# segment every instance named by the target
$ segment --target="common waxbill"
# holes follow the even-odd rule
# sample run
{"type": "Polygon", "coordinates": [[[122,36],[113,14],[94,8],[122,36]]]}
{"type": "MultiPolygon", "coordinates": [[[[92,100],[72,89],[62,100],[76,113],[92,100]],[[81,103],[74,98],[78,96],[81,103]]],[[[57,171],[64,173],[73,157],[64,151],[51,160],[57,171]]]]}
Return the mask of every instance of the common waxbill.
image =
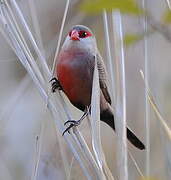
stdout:
{"type": "MultiPolygon", "coordinates": [[[[94,67],[95,65],[95,56],[97,59],[97,67],[99,72],[100,94],[100,120],[106,123],[115,130],[114,118],[114,114],[111,105],[111,99],[108,91],[107,82],[107,74],[105,66],[102,58],[97,48],[96,41],[95,37],[90,29],[82,25],[75,25],[70,31],[67,36],[57,59],[56,77],[51,80],[55,82],[52,83],[52,92],[55,92],[56,88],[63,90],[63,91],[69,99],[72,104],[76,107],[82,111],[85,111],[89,106],[90,108],[91,100],[92,88],[94,67]]],[[[127,126],[127,137],[130,142],[136,147],[142,150],[146,148],[144,145],[127,126]]],[[[69,127],[65,132],[69,130],[73,126],[78,125],[81,120],[79,121],[67,121],[71,123],[69,127]]]]}

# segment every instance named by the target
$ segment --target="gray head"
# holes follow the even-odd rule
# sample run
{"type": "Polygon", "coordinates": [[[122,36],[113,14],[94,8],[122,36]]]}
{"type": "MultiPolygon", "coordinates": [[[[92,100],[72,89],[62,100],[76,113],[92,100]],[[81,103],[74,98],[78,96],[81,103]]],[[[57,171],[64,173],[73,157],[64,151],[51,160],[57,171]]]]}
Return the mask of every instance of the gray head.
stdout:
{"type": "Polygon", "coordinates": [[[66,49],[72,48],[81,49],[92,52],[95,52],[96,48],[96,40],[94,35],[91,30],[87,27],[82,25],[76,25],[72,27],[67,36],[64,43],[63,48],[66,49]]]}

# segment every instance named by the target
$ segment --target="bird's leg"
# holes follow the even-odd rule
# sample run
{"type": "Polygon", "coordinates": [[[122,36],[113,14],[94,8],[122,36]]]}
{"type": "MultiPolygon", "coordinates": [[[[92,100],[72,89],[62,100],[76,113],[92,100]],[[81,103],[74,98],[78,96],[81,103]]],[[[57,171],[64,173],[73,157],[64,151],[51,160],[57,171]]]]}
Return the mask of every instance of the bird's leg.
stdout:
{"type": "Polygon", "coordinates": [[[52,86],[51,90],[53,93],[57,90],[55,89],[62,90],[62,86],[61,86],[59,81],[58,81],[56,77],[52,78],[49,82],[52,82],[51,86],[52,86]]]}
{"type": "Polygon", "coordinates": [[[77,120],[69,120],[64,123],[64,125],[68,125],[66,124],[70,123],[69,127],[65,129],[65,130],[62,135],[63,135],[67,132],[69,132],[69,130],[73,127],[75,127],[81,124],[82,120],[86,118],[86,117],[89,113],[89,107],[87,106],[84,112],[84,113],[79,120],[75,121],[77,120]]]}

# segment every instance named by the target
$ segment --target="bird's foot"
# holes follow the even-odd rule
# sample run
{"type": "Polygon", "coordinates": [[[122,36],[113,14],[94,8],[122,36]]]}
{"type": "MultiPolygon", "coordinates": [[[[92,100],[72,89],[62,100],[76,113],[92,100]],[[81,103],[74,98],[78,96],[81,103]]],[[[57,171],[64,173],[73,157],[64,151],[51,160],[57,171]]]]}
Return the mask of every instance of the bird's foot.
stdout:
{"type": "Polygon", "coordinates": [[[64,123],[64,125],[68,125],[66,124],[70,123],[69,127],[67,127],[64,131],[62,135],[63,135],[67,132],[70,133],[70,129],[77,126],[81,124],[81,119],[77,121],[75,120],[69,120],[64,123]]]}
{"type": "Polygon", "coordinates": [[[51,84],[52,88],[51,86],[51,90],[53,93],[57,90],[55,89],[62,90],[62,86],[61,86],[59,81],[58,81],[56,77],[52,78],[49,82],[53,83],[51,84]]]}
{"type": "Polygon", "coordinates": [[[73,126],[77,126],[81,123],[81,119],[77,121],[75,120],[69,120],[64,123],[64,125],[68,125],[66,124],[70,123],[75,125],[73,126]]]}
{"type": "Polygon", "coordinates": [[[64,123],[64,125],[68,125],[66,124],[70,123],[69,127],[66,128],[62,135],[64,135],[66,132],[71,133],[68,131],[72,128],[77,126],[81,124],[82,120],[89,114],[89,107],[86,108],[84,113],[80,119],[76,121],[77,120],[69,120],[64,123]]]}

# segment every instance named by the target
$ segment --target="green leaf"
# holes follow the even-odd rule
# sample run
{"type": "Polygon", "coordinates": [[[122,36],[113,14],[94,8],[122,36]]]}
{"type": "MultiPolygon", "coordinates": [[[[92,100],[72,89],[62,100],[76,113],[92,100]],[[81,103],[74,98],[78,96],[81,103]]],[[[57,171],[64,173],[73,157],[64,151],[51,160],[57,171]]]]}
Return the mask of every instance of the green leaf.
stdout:
{"type": "Polygon", "coordinates": [[[169,10],[168,10],[164,13],[163,18],[163,22],[166,24],[170,24],[171,22],[171,11],[169,10]]]}
{"type": "Polygon", "coordinates": [[[124,44],[127,46],[129,46],[135,43],[140,40],[145,36],[141,34],[126,34],[124,37],[124,44]]]}
{"type": "Polygon", "coordinates": [[[108,11],[116,10],[120,10],[122,14],[123,13],[136,15],[144,13],[143,12],[143,10],[139,8],[136,1],[134,0],[97,0],[89,1],[91,0],[87,0],[82,3],[80,8],[87,13],[94,14],[96,14],[102,12],[105,8],[108,11]]]}

